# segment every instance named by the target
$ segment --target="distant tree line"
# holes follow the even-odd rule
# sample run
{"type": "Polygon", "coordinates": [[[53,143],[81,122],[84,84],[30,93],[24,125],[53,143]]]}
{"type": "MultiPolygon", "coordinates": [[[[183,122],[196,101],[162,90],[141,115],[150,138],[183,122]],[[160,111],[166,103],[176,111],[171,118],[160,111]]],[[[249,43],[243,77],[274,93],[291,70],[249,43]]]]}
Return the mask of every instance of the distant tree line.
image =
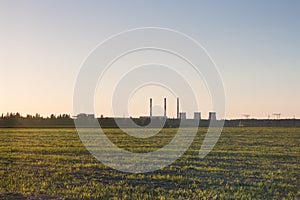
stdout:
{"type": "MultiPolygon", "coordinates": [[[[68,114],[61,114],[57,115],[51,114],[50,116],[44,117],[39,114],[32,115],[28,114],[24,116],[17,112],[18,113],[10,113],[2,114],[0,118],[0,127],[45,127],[43,128],[52,127],[75,127],[74,123],[74,119],[68,114]]],[[[244,120],[237,119],[233,120],[225,120],[224,127],[236,127],[240,126],[249,127],[257,127],[261,126],[266,127],[300,127],[300,119],[283,119],[279,120],[259,119],[246,119],[244,120]]],[[[100,125],[105,128],[111,128],[118,127],[114,119],[115,118],[101,117],[97,119],[100,125]]],[[[181,121],[177,119],[168,119],[166,122],[165,127],[178,127],[181,121]]],[[[81,114],[77,116],[77,120],[85,120],[87,122],[96,118],[92,115],[81,114]]],[[[131,118],[135,123],[142,126],[149,123],[142,118],[131,118]]],[[[209,127],[209,120],[200,120],[199,125],[201,127],[209,127]]],[[[124,118],[124,123],[129,119],[124,118]]]]}
{"type": "Polygon", "coordinates": [[[0,127],[74,127],[74,122],[70,115],[68,114],[63,114],[57,115],[51,114],[50,116],[44,117],[37,113],[34,115],[27,114],[26,116],[22,116],[19,112],[14,113],[10,113],[2,114],[0,118],[0,127]]]}

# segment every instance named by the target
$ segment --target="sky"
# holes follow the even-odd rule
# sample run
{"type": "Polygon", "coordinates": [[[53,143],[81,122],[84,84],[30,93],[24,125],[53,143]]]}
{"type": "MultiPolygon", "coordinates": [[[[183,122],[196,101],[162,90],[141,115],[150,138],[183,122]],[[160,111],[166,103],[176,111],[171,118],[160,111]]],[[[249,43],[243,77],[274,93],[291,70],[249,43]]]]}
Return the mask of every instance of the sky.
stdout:
{"type": "MultiPolygon", "coordinates": [[[[120,1],[38,0],[0,0],[0,113],[15,112],[34,114],[39,113],[45,116],[52,114],[67,113],[73,114],[73,93],[77,77],[84,62],[94,48],[107,38],[122,31],[143,27],[160,27],[177,30],[197,40],[206,50],[217,66],[224,84],[226,99],[226,118],[240,118],[247,113],[252,118],[273,118],[272,113],[282,113],[283,118],[300,118],[300,19],[300,1],[295,0],[237,1],[178,1],[174,0],[156,1],[120,1]]],[[[136,91],[129,101],[129,114],[133,116],[148,115],[148,95],[144,94],[150,91],[158,105],[162,106],[163,96],[167,96],[169,101],[168,115],[173,118],[175,111],[175,96],[169,91],[165,91],[161,88],[146,86],[144,90],[136,91]]],[[[113,116],[109,105],[96,105],[98,115],[113,116]]],[[[200,106],[204,118],[210,110],[209,103],[200,106]]],[[[161,112],[161,107],[156,106],[157,112],[161,112]]],[[[118,63],[123,67],[127,63],[118,63]]]]}

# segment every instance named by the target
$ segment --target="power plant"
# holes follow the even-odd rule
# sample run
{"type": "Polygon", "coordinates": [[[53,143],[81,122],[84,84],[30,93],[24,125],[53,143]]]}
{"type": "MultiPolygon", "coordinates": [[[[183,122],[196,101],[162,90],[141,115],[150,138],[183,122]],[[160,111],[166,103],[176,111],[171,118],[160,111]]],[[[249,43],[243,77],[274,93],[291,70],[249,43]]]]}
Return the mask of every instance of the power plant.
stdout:
{"type": "MultiPolygon", "coordinates": [[[[163,115],[161,116],[153,116],[153,99],[151,98],[149,99],[150,105],[149,116],[150,118],[157,117],[162,117],[167,118],[167,98],[164,98],[163,105],[163,115]]],[[[176,107],[176,119],[187,119],[187,115],[186,112],[180,112],[180,101],[178,97],[177,96],[176,107]]],[[[216,112],[210,112],[209,115],[209,120],[217,120],[216,116],[216,112]]],[[[194,120],[201,120],[201,112],[194,112],[194,120]]]]}
{"type": "MultiPolygon", "coordinates": [[[[171,127],[175,128],[180,126],[184,127],[207,126],[209,125],[211,121],[217,122],[216,113],[211,111],[209,114],[209,119],[202,119],[201,112],[194,112],[194,118],[187,118],[187,112],[182,111],[180,108],[180,100],[177,96],[176,101],[176,118],[168,118],[167,113],[167,99],[168,98],[164,97],[162,102],[163,104],[163,108],[162,113],[153,113],[153,107],[154,103],[153,98],[149,98],[149,116],[141,116],[137,118],[129,117],[131,118],[117,117],[103,117],[98,119],[99,123],[100,123],[101,127],[118,127],[119,124],[123,127],[127,127],[131,128],[136,126],[135,125],[146,127],[171,127]]],[[[77,117],[78,120],[81,120],[81,117],[77,117]]],[[[87,120],[82,122],[88,122],[87,120]]],[[[218,122],[222,123],[222,120],[218,122]]]]}
{"type": "Polygon", "coordinates": [[[217,112],[209,112],[209,116],[208,119],[203,119],[201,115],[202,113],[198,111],[193,112],[193,118],[187,118],[187,112],[180,110],[180,100],[177,96],[176,101],[176,118],[168,118],[167,113],[167,98],[163,98],[163,110],[161,114],[153,113],[153,100],[151,97],[149,100],[149,116],[141,116],[136,118],[132,117],[128,118],[122,117],[107,117],[95,118],[91,115],[80,114],[75,117],[78,122],[83,122],[83,125],[87,127],[92,127],[99,122],[102,128],[117,128],[120,124],[124,127],[133,128],[137,126],[141,126],[147,128],[158,128],[163,127],[167,128],[190,127],[194,127],[196,126],[201,127],[218,126],[222,125],[229,127],[254,126],[280,126],[293,127],[300,126],[300,120],[294,119],[290,119],[280,120],[280,113],[276,113],[272,114],[276,117],[274,120],[267,119],[265,120],[253,119],[249,119],[249,115],[245,115],[245,118],[242,124],[240,119],[230,120],[221,119],[217,119],[217,112]]]}
{"type": "Polygon", "coordinates": [[[71,118],[68,114],[63,117],[46,118],[36,117],[25,118],[18,115],[12,115],[12,117],[6,117],[4,116],[0,117],[0,127],[71,127],[75,127],[75,123],[80,127],[98,127],[99,125],[103,128],[135,128],[140,126],[146,128],[160,128],[197,127],[219,127],[224,125],[226,127],[300,127],[300,119],[296,119],[295,117],[283,119],[281,117],[282,113],[273,113],[275,119],[270,119],[269,115],[267,119],[260,119],[250,118],[249,114],[242,115],[242,118],[236,119],[217,119],[217,115],[216,112],[209,112],[209,116],[208,119],[203,119],[200,112],[194,112],[194,118],[187,118],[187,113],[181,110],[180,109],[180,101],[178,97],[176,100],[176,118],[168,118],[167,113],[167,98],[163,98],[163,111],[158,115],[154,117],[153,108],[153,99],[150,97],[149,111],[149,115],[137,117],[106,117],[102,115],[98,118],[96,117],[94,113],[89,114],[83,113],[79,113],[71,118]]]}

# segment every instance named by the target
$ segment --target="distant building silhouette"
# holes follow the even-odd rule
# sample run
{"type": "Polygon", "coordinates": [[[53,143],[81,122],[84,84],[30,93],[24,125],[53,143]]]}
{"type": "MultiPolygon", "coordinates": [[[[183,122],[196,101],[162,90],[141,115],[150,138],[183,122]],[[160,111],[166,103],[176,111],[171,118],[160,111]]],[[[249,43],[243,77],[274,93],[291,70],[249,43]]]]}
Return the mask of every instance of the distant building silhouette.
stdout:
{"type": "Polygon", "coordinates": [[[197,120],[201,120],[201,112],[194,112],[194,119],[197,120]]]}
{"type": "Polygon", "coordinates": [[[209,112],[209,121],[213,121],[217,120],[216,116],[216,112],[209,112]]]}

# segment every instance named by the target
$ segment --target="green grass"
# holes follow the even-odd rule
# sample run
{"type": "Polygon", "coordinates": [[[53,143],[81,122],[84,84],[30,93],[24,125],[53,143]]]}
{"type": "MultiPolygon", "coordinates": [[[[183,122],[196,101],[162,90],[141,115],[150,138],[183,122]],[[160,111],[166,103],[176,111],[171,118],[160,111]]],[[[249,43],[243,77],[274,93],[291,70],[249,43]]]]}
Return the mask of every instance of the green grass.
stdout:
{"type": "MultiPolygon", "coordinates": [[[[0,129],[0,199],[13,199],[29,197],[39,199],[67,198],[72,199],[188,199],[300,199],[300,128],[225,128],[220,139],[212,152],[202,160],[197,157],[206,129],[200,129],[193,143],[185,155],[169,166],[154,172],[143,174],[131,174],[120,172],[105,166],[91,156],[82,144],[75,129],[0,129]]],[[[120,147],[135,152],[147,152],[155,150],[167,144],[176,132],[176,129],[165,129],[156,136],[149,139],[136,139],[127,136],[118,129],[105,129],[107,136],[120,147]]]]}

